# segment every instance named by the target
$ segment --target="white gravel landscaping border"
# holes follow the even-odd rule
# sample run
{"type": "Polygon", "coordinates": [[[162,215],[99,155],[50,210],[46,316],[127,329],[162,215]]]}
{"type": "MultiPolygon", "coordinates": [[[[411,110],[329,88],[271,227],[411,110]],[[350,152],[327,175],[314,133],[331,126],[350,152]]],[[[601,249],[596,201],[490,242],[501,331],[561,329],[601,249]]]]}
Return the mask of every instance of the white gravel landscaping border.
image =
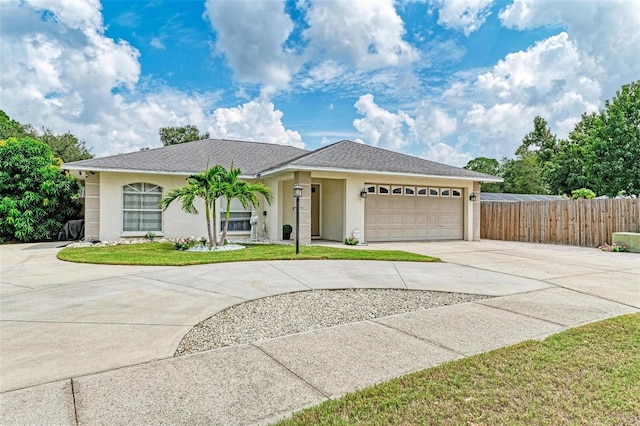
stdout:
{"type": "Polygon", "coordinates": [[[415,290],[389,289],[348,289],[344,290],[317,290],[283,294],[251,301],[233,306],[205,320],[190,330],[181,341],[174,356],[186,355],[233,345],[251,343],[256,341],[325,328],[347,323],[373,319],[398,314],[491,298],[491,296],[457,293],[415,290]]]}

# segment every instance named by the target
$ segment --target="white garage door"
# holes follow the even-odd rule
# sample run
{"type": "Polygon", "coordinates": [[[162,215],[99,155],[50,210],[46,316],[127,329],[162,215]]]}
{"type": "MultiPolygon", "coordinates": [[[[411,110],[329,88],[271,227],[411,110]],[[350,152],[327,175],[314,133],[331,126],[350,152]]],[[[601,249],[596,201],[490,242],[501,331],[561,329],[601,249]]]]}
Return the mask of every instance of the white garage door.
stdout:
{"type": "Polygon", "coordinates": [[[365,237],[367,241],[434,240],[463,240],[463,197],[425,197],[402,195],[377,195],[369,194],[365,201],[365,237]]]}

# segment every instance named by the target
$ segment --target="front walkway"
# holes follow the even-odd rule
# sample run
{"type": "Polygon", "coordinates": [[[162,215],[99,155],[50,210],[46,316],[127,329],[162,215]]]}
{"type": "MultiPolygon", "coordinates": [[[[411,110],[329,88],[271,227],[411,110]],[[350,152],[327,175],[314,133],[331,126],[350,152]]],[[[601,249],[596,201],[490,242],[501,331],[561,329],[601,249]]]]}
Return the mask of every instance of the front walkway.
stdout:
{"type": "Polygon", "coordinates": [[[263,423],[352,390],[453,359],[532,338],[538,338],[584,323],[640,310],[640,267],[638,254],[600,252],[594,249],[487,241],[475,242],[376,244],[368,248],[402,249],[441,257],[446,263],[427,264],[396,262],[322,261],[258,262],[194,266],[178,268],[81,265],[55,261],[56,249],[41,245],[1,246],[0,351],[0,424],[123,424],[127,423],[248,424],[263,423]],[[366,321],[171,359],[179,340],[194,324],[235,303],[285,292],[316,289],[373,287],[422,289],[486,294],[500,297],[476,302],[366,321]]]}

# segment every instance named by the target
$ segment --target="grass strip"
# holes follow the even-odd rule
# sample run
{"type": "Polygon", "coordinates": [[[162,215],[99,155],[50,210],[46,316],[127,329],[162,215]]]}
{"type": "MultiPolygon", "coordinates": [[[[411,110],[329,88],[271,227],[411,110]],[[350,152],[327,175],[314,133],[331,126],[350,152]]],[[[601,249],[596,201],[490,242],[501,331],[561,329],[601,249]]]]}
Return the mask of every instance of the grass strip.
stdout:
{"type": "Polygon", "coordinates": [[[101,247],[66,248],[58,251],[58,259],[66,261],[81,263],[123,265],[176,266],[230,262],[266,260],[307,260],[311,259],[336,260],[372,260],[426,262],[439,262],[438,258],[400,251],[393,250],[370,250],[352,249],[318,246],[306,246],[300,247],[300,253],[296,256],[294,247],[286,245],[247,245],[244,250],[215,252],[189,252],[175,250],[173,243],[145,243],[141,244],[120,245],[101,247]]]}
{"type": "Polygon", "coordinates": [[[296,413],[292,418],[281,421],[277,425],[412,425],[418,424],[467,425],[521,424],[532,425],[640,425],[640,314],[633,314],[583,326],[554,335],[543,341],[531,341],[456,361],[391,380],[296,413]]]}

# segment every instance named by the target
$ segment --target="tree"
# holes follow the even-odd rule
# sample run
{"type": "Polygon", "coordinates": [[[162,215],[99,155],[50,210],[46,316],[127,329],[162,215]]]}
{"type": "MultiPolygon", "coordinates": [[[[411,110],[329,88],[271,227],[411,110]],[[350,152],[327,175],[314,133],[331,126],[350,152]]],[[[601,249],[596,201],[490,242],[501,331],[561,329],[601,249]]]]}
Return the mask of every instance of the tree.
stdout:
{"type": "Polygon", "coordinates": [[[208,139],[210,136],[208,132],[201,134],[195,125],[187,125],[180,127],[164,127],[159,129],[160,139],[164,146],[174,145],[199,140],[208,139]]]}
{"type": "Polygon", "coordinates": [[[605,102],[605,107],[588,128],[590,147],[586,152],[585,173],[588,180],[593,181],[592,189],[598,194],[608,195],[612,197],[620,194],[633,195],[640,195],[640,80],[630,84],[624,85],[612,100],[605,102]]]}
{"type": "Polygon", "coordinates": [[[53,133],[50,129],[44,129],[41,135],[34,137],[49,145],[55,157],[60,158],[65,162],[70,162],[88,159],[93,157],[89,149],[87,149],[84,141],[80,141],[72,134],[68,132],[63,134],[57,135],[53,133]]]}
{"type": "Polygon", "coordinates": [[[605,103],[605,108],[597,113],[585,114],[566,140],[560,141],[557,151],[547,167],[546,176],[549,186],[554,192],[568,194],[578,188],[590,188],[600,195],[616,196],[621,193],[629,195],[640,195],[640,120],[640,80],[623,86],[612,100],[605,103]]]}
{"type": "Polygon", "coordinates": [[[54,134],[49,128],[43,128],[41,134],[29,124],[24,125],[10,118],[4,111],[0,110],[0,140],[4,140],[13,137],[20,139],[26,137],[38,140],[47,144],[56,158],[60,158],[65,162],[69,162],[92,158],[93,156],[87,148],[85,142],[79,140],[69,132],[59,135],[54,134]]]}
{"type": "Polygon", "coordinates": [[[194,204],[196,199],[203,199],[205,206],[205,211],[207,230],[210,244],[215,247],[217,244],[215,224],[216,220],[216,200],[223,195],[222,186],[222,179],[227,173],[226,169],[221,166],[217,165],[201,173],[187,177],[187,186],[172,189],[161,199],[160,203],[161,209],[166,210],[175,200],[180,200],[181,204],[182,210],[188,213],[197,214],[198,212],[194,204]]]}
{"type": "Polygon", "coordinates": [[[546,121],[542,117],[536,116],[534,119],[534,130],[525,136],[522,143],[515,152],[517,159],[507,160],[503,160],[504,172],[504,182],[503,184],[505,192],[518,193],[543,194],[547,194],[546,182],[544,178],[544,171],[553,157],[557,149],[557,140],[548,127],[546,121]]]}
{"type": "Polygon", "coordinates": [[[503,184],[504,192],[509,193],[532,194],[546,194],[548,193],[541,179],[541,171],[534,155],[519,159],[503,159],[504,175],[504,180],[503,184]]]}
{"type": "MultiPolygon", "coordinates": [[[[464,167],[466,169],[495,176],[502,177],[504,171],[502,166],[496,159],[484,157],[479,157],[469,161],[464,167]]],[[[488,192],[492,193],[503,192],[502,183],[484,183],[481,188],[483,192],[488,192]]]]}
{"type": "Polygon", "coordinates": [[[241,171],[239,168],[234,168],[232,163],[230,170],[225,173],[222,177],[222,195],[226,200],[225,223],[219,244],[223,245],[226,239],[230,215],[231,200],[238,199],[245,209],[250,206],[257,207],[259,203],[256,193],[262,194],[268,203],[271,203],[273,196],[271,191],[268,187],[261,183],[249,183],[240,179],[241,171]]]}
{"type": "Polygon", "coordinates": [[[47,145],[32,138],[24,137],[19,139],[11,137],[0,141],[0,240],[4,241],[8,240],[31,241],[53,238],[67,220],[78,217],[81,207],[77,200],[80,188],[78,181],[61,170],[60,161],[56,159],[47,145]]]}
{"type": "Polygon", "coordinates": [[[559,141],[558,147],[552,159],[548,162],[544,171],[544,176],[551,193],[567,195],[571,194],[574,189],[585,187],[588,188],[593,187],[594,179],[589,179],[586,174],[585,162],[587,158],[587,153],[593,143],[591,140],[594,137],[589,133],[594,121],[598,119],[597,114],[593,113],[591,114],[583,114],[581,121],[577,123],[574,129],[569,135],[568,139],[559,141]]]}

